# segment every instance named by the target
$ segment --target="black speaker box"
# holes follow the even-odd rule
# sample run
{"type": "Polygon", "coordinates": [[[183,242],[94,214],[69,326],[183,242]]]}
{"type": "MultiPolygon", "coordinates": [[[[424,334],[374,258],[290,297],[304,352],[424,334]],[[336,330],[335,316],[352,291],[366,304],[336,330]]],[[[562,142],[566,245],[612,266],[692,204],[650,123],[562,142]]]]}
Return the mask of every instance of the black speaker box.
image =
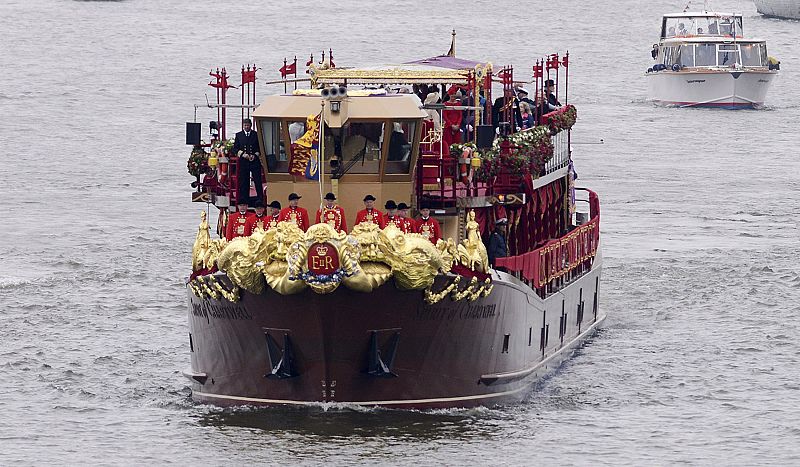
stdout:
{"type": "Polygon", "coordinates": [[[477,138],[477,148],[482,149],[487,149],[491,148],[494,138],[494,127],[491,125],[478,125],[476,134],[477,138]]]}
{"type": "Polygon", "coordinates": [[[201,123],[187,122],[186,125],[186,145],[201,145],[201,123]]]}

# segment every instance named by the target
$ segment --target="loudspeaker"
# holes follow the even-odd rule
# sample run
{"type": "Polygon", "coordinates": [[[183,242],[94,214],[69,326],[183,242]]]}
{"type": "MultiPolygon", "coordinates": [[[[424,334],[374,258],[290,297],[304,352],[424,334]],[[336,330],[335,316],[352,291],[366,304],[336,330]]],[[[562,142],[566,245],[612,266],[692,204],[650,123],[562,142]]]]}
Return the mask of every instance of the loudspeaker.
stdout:
{"type": "Polygon", "coordinates": [[[186,125],[186,145],[201,145],[201,123],[187,122],[186,125]]]}
{"type": "Polygon", "coordinates": [[[494,127],[491,125],[478,125],[476,128],[477,144],[477,148],[482,149],[487,149],[491,148],[494,138],[494,127]]]}

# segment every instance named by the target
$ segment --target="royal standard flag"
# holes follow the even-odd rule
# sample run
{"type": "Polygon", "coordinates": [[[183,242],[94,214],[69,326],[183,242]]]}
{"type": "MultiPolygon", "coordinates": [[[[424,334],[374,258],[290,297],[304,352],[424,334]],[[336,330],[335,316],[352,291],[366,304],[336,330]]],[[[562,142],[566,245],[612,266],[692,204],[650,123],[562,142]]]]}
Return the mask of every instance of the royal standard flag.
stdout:
{"type": "Polygon", "coordinates": [[[305,176],[312,179],[318,179],[318,169],[311,167],[312,160],[315,168],[318,164],[319,129],[321,113],[318,115],[309,115],[306,122],[306,132],[298,140],[291,144],[290,172],[292,175],[305,176]],[[310,175],[317,177],[311,178],[310,175]]]}

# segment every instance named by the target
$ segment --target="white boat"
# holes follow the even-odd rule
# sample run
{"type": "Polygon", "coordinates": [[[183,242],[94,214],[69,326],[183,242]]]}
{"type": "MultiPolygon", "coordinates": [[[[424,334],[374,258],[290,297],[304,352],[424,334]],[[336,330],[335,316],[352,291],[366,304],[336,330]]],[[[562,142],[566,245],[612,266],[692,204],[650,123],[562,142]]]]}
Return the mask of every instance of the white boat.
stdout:
{"type": "Polygon", "coordinates": [[[781,18],[796,19],[800,19],[800,0],[754,0],[758,12],[766,16],[781,18]]]}
{"type": "Polygon", "coordinates": [[[658,104],[687,107],[746,108],[757,108],[763,105],[770,85],[778,73],[780,62],[767,55],[767,46],[764,40],[745,38],[741,14],[723,13],[703,11],[669,14],[663,15],[660,39],[653,47],[652,55],[657,64],[647,70],[649,98],[658,104]]]}

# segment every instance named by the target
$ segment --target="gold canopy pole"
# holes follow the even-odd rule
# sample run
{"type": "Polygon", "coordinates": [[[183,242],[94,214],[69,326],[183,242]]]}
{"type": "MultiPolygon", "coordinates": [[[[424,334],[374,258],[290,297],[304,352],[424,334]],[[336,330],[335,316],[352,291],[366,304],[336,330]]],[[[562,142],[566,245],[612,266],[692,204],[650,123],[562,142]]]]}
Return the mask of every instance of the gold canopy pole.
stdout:
{"type": "Polygon", "coordinates": [[[321,102],[320,127],[319,143],[318,147],[317,164],[319,186],[320,200],[320,210],[323,205],[324,169],[324,140],[325,112],[324,113],[325,105],[325,101],[324,98],[321,102]]]}

